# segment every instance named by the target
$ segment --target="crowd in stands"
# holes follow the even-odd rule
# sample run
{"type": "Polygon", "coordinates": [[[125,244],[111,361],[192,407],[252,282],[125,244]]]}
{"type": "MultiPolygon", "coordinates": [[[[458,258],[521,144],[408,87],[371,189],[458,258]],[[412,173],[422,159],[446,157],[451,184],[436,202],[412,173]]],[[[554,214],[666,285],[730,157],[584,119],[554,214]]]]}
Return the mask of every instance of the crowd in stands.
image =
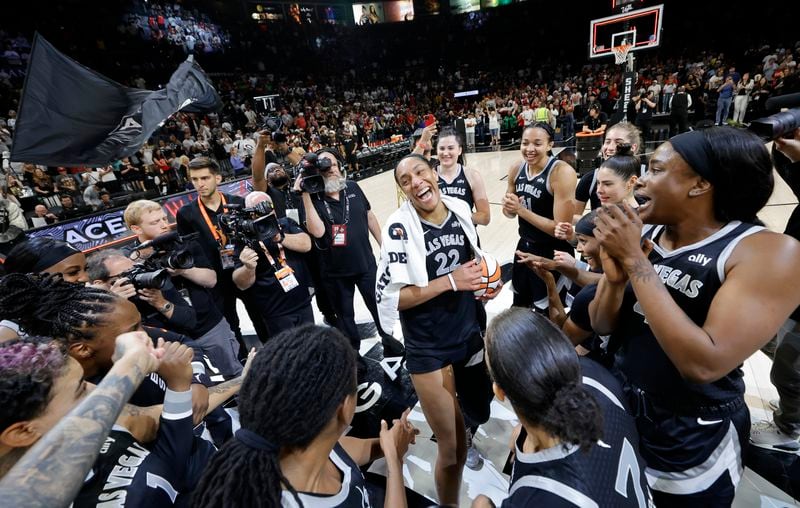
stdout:
{"type": "MultiPolygon", "coordinates": [[[[0,82],[8,115],[0,121],[0,150],[4,152],[2,194],[19,202],[32,225],[35,217],[61,220],[126,202],[125,197],[137,192],[166,195],[187,189],[186,168],[191,157],[210,154],[222,162],[225,176],[246,174],[261,129],[278,133],[272,149],[279,153],[314,151],[324,146],[336,146],[354,164],[360,149],[385,143],[393,137],[408,137],[425,125],[425,117],[432,114],[441,126],[452,125],[457,118],[465,118],[468,144],[482,146],[517,140],[523,127],[537,121],[549,122],[555,131],[555,140],[567,145],[595,103],[613,124],[624,119],[639,126],[648,141],[651,118],[670,114],[672,99],[681,88],[689,95],[694,122],[705,120],[740,125],[765,114],[764,103],[769,96],[798,89],[796,66],[800,45],[761,45],[735,57],[729,53],[705,52],[673,59],[655,51],[637,53],[637,78],[633,102],[626,113],[619,106],[623,68],[610,62],[577,65],[547,61],[539,65],[521,65],[514,73],[499,73],[469,65],[458,67],[444,60],[432,71],[431,79],[416,78],[411,70],[422,66],[422,61],[406,60],[401,68],[382,71],[374,61],[359,72],[345,64],[336,79],[324,79],[325,74],[301,80],[267,70],[261,59],[252,72],[217,73],[212,76],[225,105],[218,113],[199,115],[178,114],[165,124],[136,154],[102,168],[40,168],[8,159],[30,41],[23,36],[0,33],[6,50],[0,63],[0,82]],[[266,112],[253,97],[276,94],[280,97],[277,109],[266,112]],[[454,91],[480,90],[478,98],[453,99],[454,91]],[[640,92],[654,107],[637,110],[640,92]]],[[[136,16],[146,16],[167,31],[206,28],[208,37],[216,29],[203,14],[170,4],[136,4],[136,16]]],[[[336,45],[348,45],[365,30],[398,30],[385,25],[379,27],[318,27],[319,33],[332,35],[326,43],[337,59],[336,45]]],[[[252,45],[299,28],[287,26],[234,42],[252,45]]],[[[143,88],[148,84],[141,74],[128,77],[129,84],[143,88]]],[[[490,28],[471,27],[478,39],[490,28]]],[[[679,122],[673,122],[672,134],[685,130],[679,122]]],[[[274,54],[277,47],[266,44],[264,52],[274,54]]],[[[133,33],[130,25],[119,30],[133,33]]],[[[161,40],[153,47],[164,47],[161,40]]]]}
{"type": "Polygon", "coordinates": [[[195,9],[183,9],[180,2],[166,2],[162,4],[157,2],[135,1],[133,11],[126,15],[124,21],[116,29],[122,35],[137,35],[144,40],[157,42],[164,40],[171,44],[181,47],[188,53],[196,53],[200,54],[224,50],[230,43],[230,34],[218,24],[212,23],[208,16],[195,9]]]}

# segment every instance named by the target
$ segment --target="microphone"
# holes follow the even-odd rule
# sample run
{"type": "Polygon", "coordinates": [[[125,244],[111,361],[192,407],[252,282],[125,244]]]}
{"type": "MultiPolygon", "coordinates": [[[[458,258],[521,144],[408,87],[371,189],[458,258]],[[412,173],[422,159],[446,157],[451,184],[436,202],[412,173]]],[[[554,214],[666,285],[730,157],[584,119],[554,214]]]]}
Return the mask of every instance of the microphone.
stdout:
{"type": "Polygon", "coordinates": [[[150,247],[157,247],[169,243],[173,243],[179,240],[180,237],[176,231],[173,231],[159,236],[151,240],[144,242],[133,249],[135,251],[143,250],[150,247]]]}

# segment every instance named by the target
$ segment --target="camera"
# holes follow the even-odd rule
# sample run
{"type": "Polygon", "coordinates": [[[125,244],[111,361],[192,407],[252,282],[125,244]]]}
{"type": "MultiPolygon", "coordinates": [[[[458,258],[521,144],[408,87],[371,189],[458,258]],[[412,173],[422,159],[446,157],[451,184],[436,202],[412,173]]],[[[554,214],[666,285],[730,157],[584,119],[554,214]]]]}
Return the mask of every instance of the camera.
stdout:
{"type": "Polygon", "coordinates": [[[150,271],[154,271],[167,268],[175,270],[192,268],[194,266],[193,257],[188,247],[188,242],[193,241],[199,234],[195,233],[181,237],[175,232],[170,232],[143,243],[133,249],[137,252],[147,248],[153,248],[152,254],[144,261],[143,266],[147,266],[150,271]]]}
{"type": "Polygon", "coordinates": [[[119,275],[128,279],[133,286],[138,290],[143,289],[163,289],[169,279],[169,275],[165,269],[154,269],[146,264],[136,264],[131,268],[119,275]]]}
{"type": "Polygon", "coordinates": [[[230,204],[223,205],[227,211],[219,216],[219,224],[224,233],[237,245],[245,245],[255,250],[260,242],[269,242],[282,232],[271,204],[267,201],[263,201],[252,207],[245,209],[242,205],[230,204]]]}
{"type": "Polygon", "coordinates": [[[780,112],[770,116],[752,121],[749,127],[751,131],[766,141],[772,140],[781,137],[791,137],[796,129],[800,127],[800,108],[795,108],[786,111],[780,112]]]}
{"type": "Polygon", "coordinates": [[[769,141],[781,137],[792,137],[793,133],[800,125],[800,93],[792,93],[769,98],[765,104],[765,108],[769,111],[779,110],[785,108],[792,108],[764,118],[757,119],[752,121],[748,129],[766,141],[769,141]]]}
{"type": "Polygon", "coordinates": [[[316,153],[307,153],[302,158],[299,164],[299,168],[302,178],[301,186],[302,190],[311,194],[322,193],[325,189],[324,179],[321,173],[327,172],[331,167],[331,161],[326,158],[320,158],[316,153]]]}

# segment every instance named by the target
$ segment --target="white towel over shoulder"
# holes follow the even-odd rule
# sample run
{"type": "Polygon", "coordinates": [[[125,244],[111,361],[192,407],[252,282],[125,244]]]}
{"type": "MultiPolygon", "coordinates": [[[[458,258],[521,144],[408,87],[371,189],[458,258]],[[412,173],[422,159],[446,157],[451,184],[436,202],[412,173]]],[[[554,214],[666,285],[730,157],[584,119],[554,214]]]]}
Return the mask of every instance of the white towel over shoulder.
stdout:
{"type": "MultiPolygon", "coordinates": [[[[376,298],[381,326],[387,333],[391,333],[398,316],[398,309],[400,290],[404,287],[410,285],[425,287],[429,284],[426,267],[426,249],[421,222],[418,213],[410,202],[406,200],[387,220],[382,230],[381,255],[376,278],[376,298]]],[[[477,258],[483,256],[482,252],[477,246],[477,233],[471,219],[472,213],[467,203],[459,199],[442,195],[442,202],[458,219],[477,258]]]]}

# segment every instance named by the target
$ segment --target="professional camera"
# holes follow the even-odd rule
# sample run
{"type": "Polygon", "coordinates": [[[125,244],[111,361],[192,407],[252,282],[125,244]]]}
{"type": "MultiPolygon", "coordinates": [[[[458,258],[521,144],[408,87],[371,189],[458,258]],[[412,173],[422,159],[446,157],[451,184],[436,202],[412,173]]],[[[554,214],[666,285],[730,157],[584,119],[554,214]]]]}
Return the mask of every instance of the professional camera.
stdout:
{"type": "Polygon", "coordinates": [[[136,264],[131,268],[119,275],[128,279],[133,286],[138,290],[143,289],[163,289],[169,279],[169,275],[165,269],[154,269],[146,263],[141,264],[136,264]]]}
{"type": "Polygon", "coordinates": [[[219,216],[219,223],[224,234],[228,236],[235,245],[245,245],[253,249],[258,247],[259,242],[269,242],[282,232],[271,204],[267,201],[262,201],[253,207],[245,208],[236,204],[228,204],[224,205],[226,212],[219,216]]]}
{"type": "Polygon", "coordinates": [[[800,127],[800,93],[795,93],[772,97],[766,101],[765,106],[767,110],[776,110],[784,108],[794,108],[771,115],[767,117],[754,120],[750,123],[749,129],[754,133],[766,141],[772,140],[781,137],[791,137],[796,129],[800,127]]]}
{"type": "Polygon", "coordinates": [[[302,158],[299,164],[300,173],[302,177],[301,186],[302,190],[311,194],[315,194],[324,192],[325,186],[324,179],[321,173],[327,172],[331,167],[331,161],[326,158],[320,158],[317,154],[311,153],[307,153],[302,158]]]}
{"type": "Polygon", "coordinates": [[[170,232],[143,243],[134,248],[134,251],[139,252],[144,249],[148,248],[152,248],[153,252],[144,262],[150,270],[154,271],[160,269],[171,269],[175,270],[192,268],[194,265],[193,257],[188,247],[188,243],[197,237],[199,233],[194,233],[181,237],[175,232],[170,232]]]}
{"type": "Polygon", "coordinates": [[[750,123],[749,129],[764,140],[767,141],[782,137],[791,137],[796,129],[800,127],[800,108],[795,108],[763,118],[755,120],[750,123]]]}

